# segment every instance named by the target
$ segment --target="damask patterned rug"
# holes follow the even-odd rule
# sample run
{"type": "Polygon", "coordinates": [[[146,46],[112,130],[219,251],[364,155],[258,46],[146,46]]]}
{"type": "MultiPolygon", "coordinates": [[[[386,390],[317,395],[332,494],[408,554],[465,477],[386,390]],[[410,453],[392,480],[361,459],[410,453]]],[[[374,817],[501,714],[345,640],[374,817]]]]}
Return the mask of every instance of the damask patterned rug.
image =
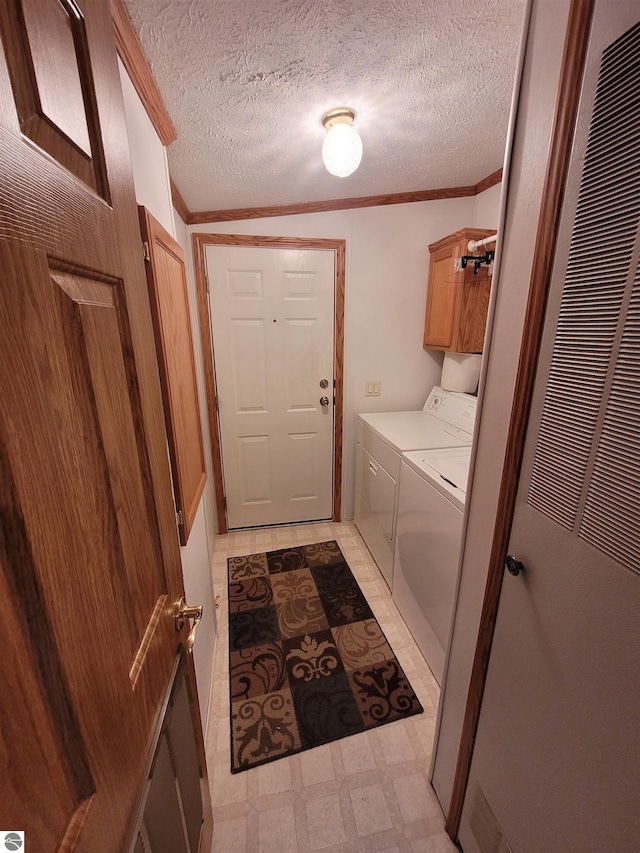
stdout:
{"type": "Polygon", "coordinates": [[[231,720],[231,773],[237,772],[417,713],[423,710],[341,552],[336,540],[228,559],[231,720]]]}

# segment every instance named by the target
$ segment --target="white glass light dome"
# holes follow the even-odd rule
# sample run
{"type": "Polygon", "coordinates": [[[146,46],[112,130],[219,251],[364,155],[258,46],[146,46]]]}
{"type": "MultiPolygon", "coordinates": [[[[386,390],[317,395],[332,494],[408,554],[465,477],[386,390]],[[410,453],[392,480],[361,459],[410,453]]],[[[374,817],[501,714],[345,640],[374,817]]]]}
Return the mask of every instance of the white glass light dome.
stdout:
{"type": "Polygon", "coordinates": [[[352,109],[346,108],[341,108],[331,111],[324,116],[322,121],[327,130],[327,134],[322,145],[322,157],[327,170],[332,174],[339,177],[345,177],[353,173],[358,167],[361,161],[363,150],[362,142],[353,122],[355,115],[352,109]]]}

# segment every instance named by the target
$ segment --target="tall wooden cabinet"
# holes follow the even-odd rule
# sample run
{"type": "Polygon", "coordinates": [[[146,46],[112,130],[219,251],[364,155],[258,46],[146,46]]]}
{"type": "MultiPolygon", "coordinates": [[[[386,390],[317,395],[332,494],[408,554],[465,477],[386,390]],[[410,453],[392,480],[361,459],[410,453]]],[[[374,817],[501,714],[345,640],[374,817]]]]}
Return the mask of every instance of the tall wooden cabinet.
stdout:
{"type": "Polygon", "coordinates": [[[482,351],[484,338],[491,282],[486,265],[481,266],[476,275],[472,262],[464,269],[459,269],[457,262],[464,255],[481,255],[496,248],[494,243],[471,254],[468,250],[468,240],[479,240],[495,234],[496,230],[464,228],[428,246],[431,255],[429,274],[423,347],[427,349],[466,353],[477,353],[482,351]]]}

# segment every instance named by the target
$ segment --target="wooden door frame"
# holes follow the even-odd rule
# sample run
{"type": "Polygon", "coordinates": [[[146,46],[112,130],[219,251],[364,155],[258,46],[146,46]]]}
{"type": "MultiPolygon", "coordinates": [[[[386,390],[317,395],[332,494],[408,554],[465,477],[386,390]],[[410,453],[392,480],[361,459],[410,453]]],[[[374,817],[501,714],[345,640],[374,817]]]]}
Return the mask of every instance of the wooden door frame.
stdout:
{"type": "Polygon", "coordinates": [[[206,260],[206,247],[212,245],[236,247],[331,250],[336,253],[335,276],[335,314],[334,323],[335,357],[334,375],[335,379],[333,493],[333,521],[341,521],[342,442],[343,418],[344,313],[346,252],[346,239],[332,239],[192,233],[192,239],[201,340],[205,371],[206,399],[212,451],[218,532],[225,535],[228,531],[223,479],[220,433],[216,405],[215,367],[213,357],[213,339],[209,311],[206,260]]]}
{"type": "Polygon", "coordinates": [[[505,561],[513,519],[542,333],[565,191],[595,0],[571,0],[551,143],[535,241],[534,257],[505,453],[486,584],[473,663],[450,805],[446,820],[445,828],[452,841],[457,839],[470,771],[504,573],[505,561]]]}

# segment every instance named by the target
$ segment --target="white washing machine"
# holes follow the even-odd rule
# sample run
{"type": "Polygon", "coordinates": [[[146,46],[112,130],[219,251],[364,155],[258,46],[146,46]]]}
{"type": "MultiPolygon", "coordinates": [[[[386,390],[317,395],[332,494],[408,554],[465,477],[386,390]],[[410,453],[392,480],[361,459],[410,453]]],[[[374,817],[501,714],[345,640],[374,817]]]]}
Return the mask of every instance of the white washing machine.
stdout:
{"type": "Polygon", "coordinates": [[[393,599],[437,681],[441,684],[454,602],[471,448],[466,447],[404,453],[402,457],[395,548],[393,599]]]}
{"type": "Polygon", "coordinates": [[[398,486],[402,454],[407,451],[471,445],[476,411],[476,398],[467,394],[442,390],[436,385],[430,393],[421,411],[359,414],[355,498],[355,523],[389,587],[393,587],[393,570],[396,517],[398,501],[398,486]]]}

